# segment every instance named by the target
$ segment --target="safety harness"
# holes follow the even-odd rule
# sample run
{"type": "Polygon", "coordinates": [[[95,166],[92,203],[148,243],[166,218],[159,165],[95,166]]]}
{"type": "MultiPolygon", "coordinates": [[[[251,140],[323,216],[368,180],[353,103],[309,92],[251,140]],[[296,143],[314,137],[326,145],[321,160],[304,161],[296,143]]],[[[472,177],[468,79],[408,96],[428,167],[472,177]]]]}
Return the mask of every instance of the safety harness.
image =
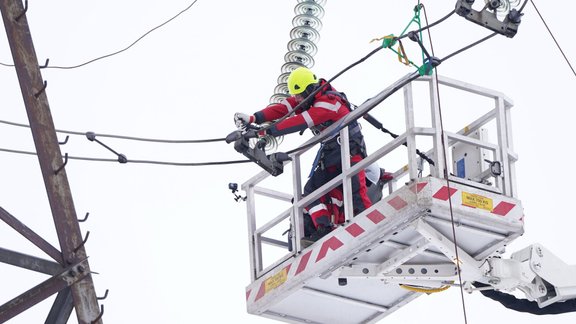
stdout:
{"type": "MultiPolygon", "coordinates": [[[[339,166],[341,162],[339,128],[336,128],[330,136],[323,141],[315,159],[310,175],[311,176],[318,166],[323,169],[329,166],[339,166]]],[[[348,127],[350,155],[352,156],[359,155],[364,159],[367,155],[366,148],[360,125],[357,121],[353,121],[348,127]]],[[[349,111],[352,111],[350,103],[344,93],[333,90],[331,86],[328,83],[328,89],[321,91],[321,95],[333,95],[339,97],[349,111]]],[[[335,123],[334,121],[329,121],[318,125],[325,129],[335,123]]],[[[315,135],[319,134],[321,130],[317,126],[310,129],[315,135]]]]}

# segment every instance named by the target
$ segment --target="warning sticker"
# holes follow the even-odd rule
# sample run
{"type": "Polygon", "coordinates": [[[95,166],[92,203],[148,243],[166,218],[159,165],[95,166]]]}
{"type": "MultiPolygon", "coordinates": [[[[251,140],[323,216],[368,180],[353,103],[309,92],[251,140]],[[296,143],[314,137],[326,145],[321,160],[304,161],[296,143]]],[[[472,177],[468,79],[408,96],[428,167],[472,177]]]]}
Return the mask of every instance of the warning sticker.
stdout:
{"type": "Polygon", "coordinates": [[[469,193],[462,191],[462,204],[466,206],[478,208],[486,210],[492,212],[493,208],[493,200],[489,198],[480,195],[469,193]]]}
{"type": "Polygon", "coordinates": [[[288,270],[289,269],[285,268],[284,269],[274,275],[266,280],[264,284],[265,284],[265,292],[267,293],[272,290],[278,287],[287,281],[288,270]]]}

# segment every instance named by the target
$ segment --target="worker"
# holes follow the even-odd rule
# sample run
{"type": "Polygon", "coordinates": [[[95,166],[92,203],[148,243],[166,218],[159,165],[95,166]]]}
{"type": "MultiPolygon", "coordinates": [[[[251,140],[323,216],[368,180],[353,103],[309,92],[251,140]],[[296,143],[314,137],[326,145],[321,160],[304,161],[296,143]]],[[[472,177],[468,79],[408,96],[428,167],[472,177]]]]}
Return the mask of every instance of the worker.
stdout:
{"type": "MultiPolygon", "coordinates": [[[[530,313],[536,315],[550,315],[567,313],[576,311],[576,299],[571,299],[561,302],[557,302],[542,308],[540,308],[537,302],[524,299],[520,299],[510,294],[490,289],[491,290],[480,290],[482,295],[498,302],[507,308],[520,312],[530,313]]],[[[474,282],[473,285],[477,288],[489,287],[491,286],[478,282],[474,282]]]]}
{"type": "MultiPolygon", "coordinates": [[[[246,125],[252,123],[260,124],[282,118],[299,105],[298,109],[289,117],[266,129],[266,133],[273,136],[279,136],[304,130],[308,128],[316,135],[340,120],[351,111],[349,103],[343,94],[337,91],[324,79],[319,79],[309,68],[299,67],[290,73],[287,81],[288,91],[291,96],[278,103],[273,104],[251,115],[236,112],[234,119],[237,126],[246,125]],[[316,94],[310,95],[317,90],[316,94]]],[[[324,140],[318,152],[308,180],[304,187],[303,196],[308,195],[338,175],[342,172],[340,143],[338,133],[324,140]]],[[[342,186],[339,186],[313,202],[305,208],[305,212],[309,214],[315,231],[310,234],[307,239],[312,242],[316,241],[332,231],[335,225],[344,222],[343,214],[335,213],[342,205],[342,186]]],[[[372,203],[368,196],[365,171],[363,170],[352,177],[353,210],[355,215],[370,207],[372,203]]],[[[354,120],[349,126],[350,164],[354,165],[366,157],[366,149],[363,136],[358,123],[354,120]]]]}

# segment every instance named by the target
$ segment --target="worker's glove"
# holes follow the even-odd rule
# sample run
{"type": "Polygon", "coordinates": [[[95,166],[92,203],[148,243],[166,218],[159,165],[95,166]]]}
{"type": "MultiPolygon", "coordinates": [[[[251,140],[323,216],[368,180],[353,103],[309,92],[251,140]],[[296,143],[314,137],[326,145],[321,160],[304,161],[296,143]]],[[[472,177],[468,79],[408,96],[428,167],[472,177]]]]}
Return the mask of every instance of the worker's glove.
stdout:
{"type": "Polygon", "coordinates": [[[234,116],[234,120],[235,124],[238,129],[242,129],[246,127],[249,124],[254,122],[255,121],[255,117],[253,115],[249,116],[249,115],[243,113],[237,112],[234,116]]]}

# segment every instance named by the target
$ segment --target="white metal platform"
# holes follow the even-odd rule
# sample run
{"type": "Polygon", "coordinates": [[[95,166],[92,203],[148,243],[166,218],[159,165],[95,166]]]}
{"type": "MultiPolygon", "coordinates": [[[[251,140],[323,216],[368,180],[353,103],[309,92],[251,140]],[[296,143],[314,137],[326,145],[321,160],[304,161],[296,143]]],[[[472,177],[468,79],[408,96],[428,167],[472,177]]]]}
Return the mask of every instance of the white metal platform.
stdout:
{"type": "MultiPolygon", "coordinates": [[[[377,106],[402,84],[406,127],[405,133],[384,145],[355,166],[343,165],[344,173],[309,196],[302,198],[301,151],[292,155],[292,183],[288,193],[262,187],[261,182],[269,176],[264,171],[242,185],[247,194],[248,222],[252,280],[246,290],[247,309],[249,313],[291,323],[375,323],[420,295],[413,287],[433,289],[485,278],[488,272],[485,260],[503,253],[504,247],[523,233],[523,211],[521,203],[515,196],[514,164],[517,159],[511,148],[509,100],[501,93],[446,78],[438,77],[439,84],[479,96],[494,99],[488,113],[484,113],[455,133],[440,129],[437,84],[434,77],[422,77],[403,86],[414,75],[407,75],[350,114],[350,119],[360,116],[377,106]],[[338,185],[344,184],[345,203],[350,200],[349,179],[354,174],[372,163],[380,161],[398,149],[406,151],[405,166],[395,172],[395,179],[389,185],[389,195],[356,217],[347,217],[347,222],[307,249],[301,249],[300,238],[303,231],[302,208],[311,201],[338,185]],[[485,169],[469,178],[455,177],[451,164],[445,171],[446,152],[454,145],[468,145],[474,150],[480,148],[490,152],[493,161],[497,161],[502,173],[496,176],[485,169]],[[416,127],[414,120],[415,108],[411,87],[413,82],[428,82],[431,127],[416,127]],[[277,215],[270,215],[266,208],[255,211],[259,195],[285,202],[295,198],[291,207],[277,215]],[[435,163],[429,166],[429,175],[422,178],[416,148],[417,137],[426,137],[431,147],[426,153],[435,163]],[[282,237],[271,237],[274,227],[285,226],[287,222],[293,225],[292,252],[282,237]],[[496,142],[489,142],[469,135],[491,124],[496,142]],[[283,250],[285,254],[269,264],[265,264],[267,245],[283,250]]],[[[339,133],[345,144],[347,133],[344,129],[339,133]]],[[[348,147],[344,144],[342,153],[347,155],[348,147]]]]}

